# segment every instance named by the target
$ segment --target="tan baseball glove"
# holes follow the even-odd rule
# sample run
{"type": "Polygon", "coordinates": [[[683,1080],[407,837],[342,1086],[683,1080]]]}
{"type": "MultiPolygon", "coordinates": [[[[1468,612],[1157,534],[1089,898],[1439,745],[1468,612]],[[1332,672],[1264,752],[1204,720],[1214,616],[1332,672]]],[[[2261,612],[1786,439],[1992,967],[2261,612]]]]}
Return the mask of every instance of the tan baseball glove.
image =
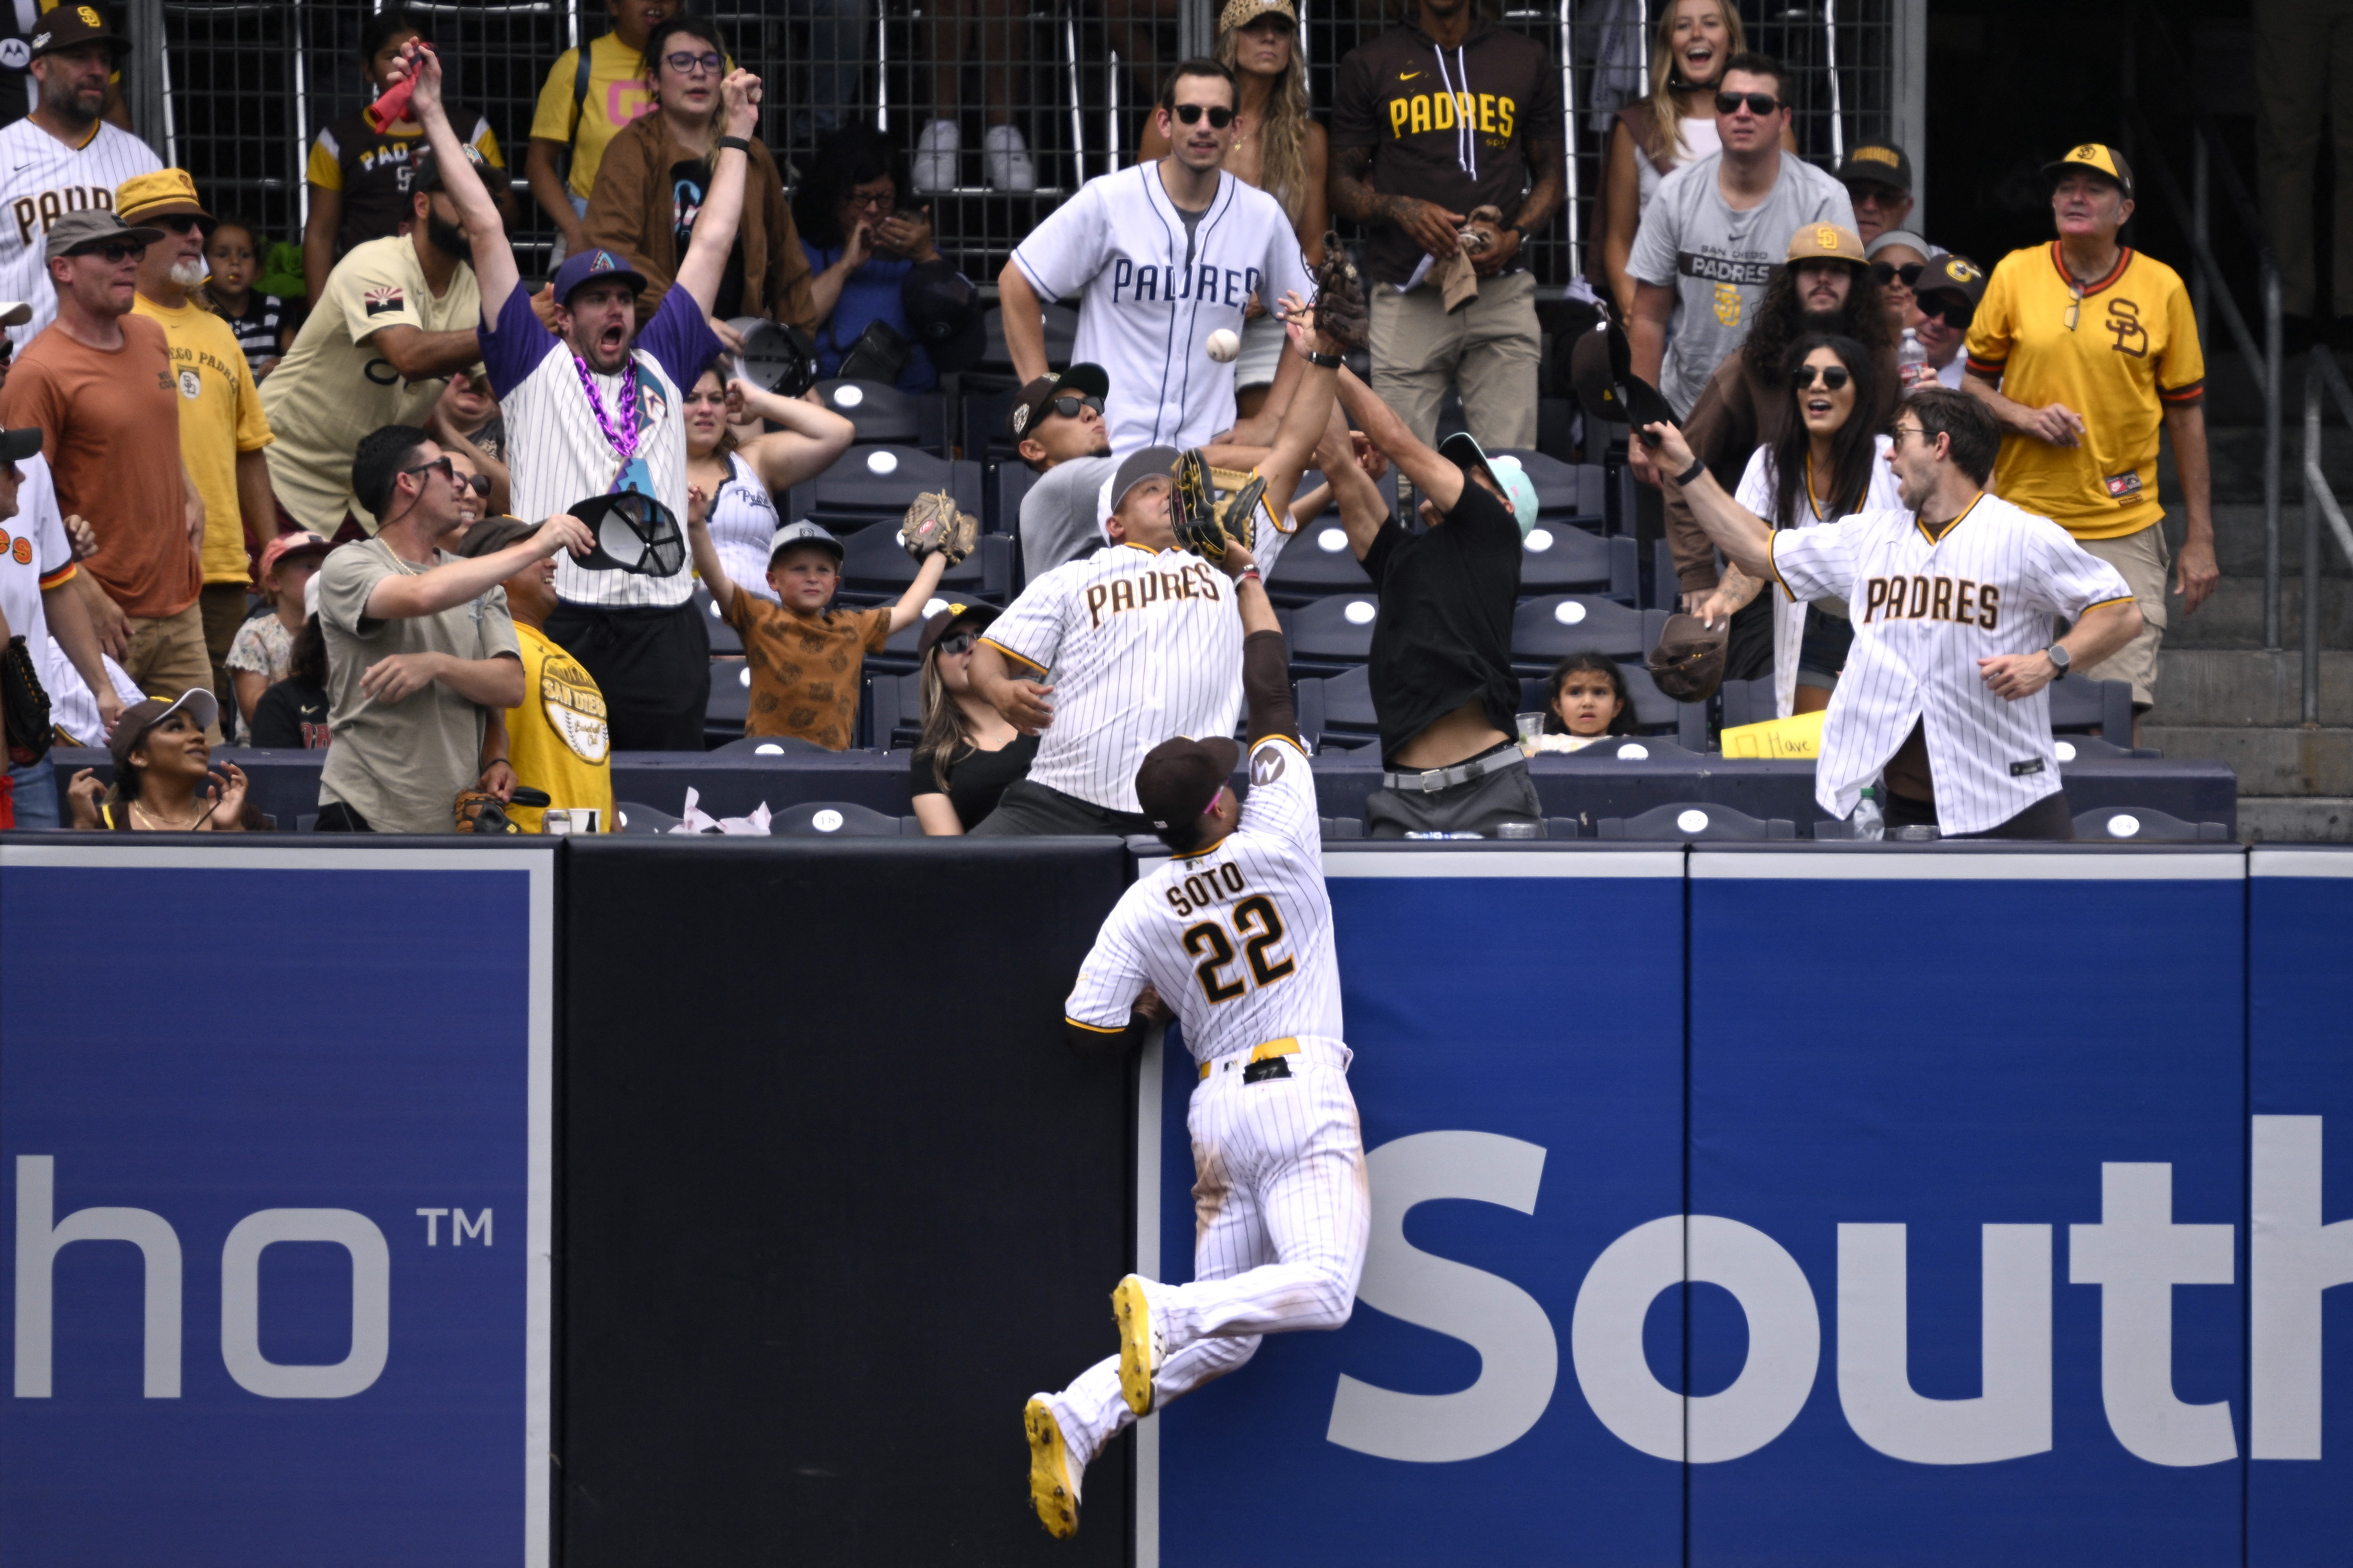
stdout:
{"type": "Polygon", "coordinates": [[[944,491],[921,494],[907,510],[900,532],[901,542],[912,558],[919,562],[933,553],[944,553],[951,565],[960,563],[976,549],[980,521],[968,514],[962,513],[951,493],[944,491]]]}

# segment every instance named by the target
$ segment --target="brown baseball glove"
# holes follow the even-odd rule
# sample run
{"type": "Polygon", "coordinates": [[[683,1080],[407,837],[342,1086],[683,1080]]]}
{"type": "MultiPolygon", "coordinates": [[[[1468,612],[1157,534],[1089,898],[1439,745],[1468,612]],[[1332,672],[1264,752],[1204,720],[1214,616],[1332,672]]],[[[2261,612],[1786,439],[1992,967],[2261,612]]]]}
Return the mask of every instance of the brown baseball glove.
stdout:
{"type": "Polygon", "coordinates": [[[911,557],[919,562],[934,552],[944,553],[951,565],[960,563],[976,547],[979,521],[960,511],[951,492],[944,491],[921,494],[907,510],[900,532],[900,540],[911,557]]]}
{"type": "Polygon", "coordinates": [[[480,789],[469,789],[459,793],[454,804],[453,816],[457,830],[463,833],[486,834],[510,834],[519,832],[519,827],[507,816],[505,805],[496,794],[480,789]]]}
{"type": "Polygon", "coordinates": [[[1266,486],[1263,477],[1252,476],[1219,504],[1212,471],[1198,448],[1182,453],[1176,470],[1175,516],[1178,547],[1216,563],[1224,560],[1229,542],[1239,542],[1246,551],[1254,547],[1254,516],[1266,486]]]}
{"type": "Polygon", "coordinates": [[[1317,290],[1314,307],[1317,329],[1344,353],[1364,349],[1368,344],[1369,311],[1363,281],[1337,232],[1330,232],[1325,236],[1324,259],[1314,268],[1313,276],[1317,290]]]}

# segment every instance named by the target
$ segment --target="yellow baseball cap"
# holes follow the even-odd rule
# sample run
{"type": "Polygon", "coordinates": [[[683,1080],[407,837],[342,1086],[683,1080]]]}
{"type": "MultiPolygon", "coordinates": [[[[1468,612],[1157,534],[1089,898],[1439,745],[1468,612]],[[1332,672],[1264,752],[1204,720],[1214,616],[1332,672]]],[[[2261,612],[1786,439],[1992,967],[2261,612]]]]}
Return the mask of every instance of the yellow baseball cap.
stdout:
{"type": "Polygon", "coordinates": [[[1809,223],[1799,226],[1791,237],[1785,260],[1791,265],[1810,259],[1835,258],[1862,266],[1867,260],[1862,242],[1854,231],[1844,226],[1827,223],[1809,223]]]}
{"type": "Polygon", "coordinates": [[[2043,174],[2055,179],[2073,170],[2084,169],[2104,175],[2116,182],[2127,200],[2134,197],[2134,183],[2129,165],[2122,153],[2113,147],[2099,142],[2077,145],[2062,158],[2044,165],[2043,174]]]}
{"type": "Polygon", "coordinates": [[[193,178],[185,170],[168,168],[134,176],[118,185],[115,196],[115,212],[130,224],[170,215],[192,215],[210,224],[212,216],[200,203],[193,178]]]}

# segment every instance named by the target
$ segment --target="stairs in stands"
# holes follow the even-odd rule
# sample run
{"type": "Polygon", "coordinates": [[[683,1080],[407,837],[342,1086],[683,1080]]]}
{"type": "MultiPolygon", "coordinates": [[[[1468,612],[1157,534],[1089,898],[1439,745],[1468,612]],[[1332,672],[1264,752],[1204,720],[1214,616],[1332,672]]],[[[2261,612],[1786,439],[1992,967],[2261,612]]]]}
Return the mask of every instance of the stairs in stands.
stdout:
{"type": "MultiPolygon", "coordinates": [[[[2320,715],[2316,726],[2302,723],[2302,644],[2304,619],[2301,410],[2306,362],[2296,357],[2282,369],[2287,402],[2283,461],[2281,651],[2263,647],[2263,547],[2262,411],[2254,383],[2233,353],[2210,359],[2208,416],[2221,584],[2195,616],[2184,617],[2176,605],[2164,639],[2155,707],[2142,721],[2139,743],[2162,748],[2169,758],[2211,758],[2227,763],[2239,776],[2239,835],[2244,841],[2353,841],[2353,574],[2323,521],[2322,545],[2320,715]]],[[[2324,427],[2325,472],[2340,504],[2353,504],[2353,434],[2332,419],[2324,427]]],[[[2179,500],[2169,448],[2159,462],[2168,539],[2177,550],[2182,535],[2179,500]]]]}

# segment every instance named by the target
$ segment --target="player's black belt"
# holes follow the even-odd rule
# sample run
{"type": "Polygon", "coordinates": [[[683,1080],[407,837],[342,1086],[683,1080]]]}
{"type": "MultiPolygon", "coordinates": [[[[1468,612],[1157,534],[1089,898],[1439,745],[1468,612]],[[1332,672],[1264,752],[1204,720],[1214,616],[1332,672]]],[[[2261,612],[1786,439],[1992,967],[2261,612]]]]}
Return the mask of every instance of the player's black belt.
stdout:
{"type": "Polygon", "coordinates": [[[1526,759],[1515,747],[1507,744],[1488,753],[1446,768],[1413,773],[1383,773],[1384,786],[1393,790],[1435,794],[1514,766],[1525,766],[1526,759]]]}

